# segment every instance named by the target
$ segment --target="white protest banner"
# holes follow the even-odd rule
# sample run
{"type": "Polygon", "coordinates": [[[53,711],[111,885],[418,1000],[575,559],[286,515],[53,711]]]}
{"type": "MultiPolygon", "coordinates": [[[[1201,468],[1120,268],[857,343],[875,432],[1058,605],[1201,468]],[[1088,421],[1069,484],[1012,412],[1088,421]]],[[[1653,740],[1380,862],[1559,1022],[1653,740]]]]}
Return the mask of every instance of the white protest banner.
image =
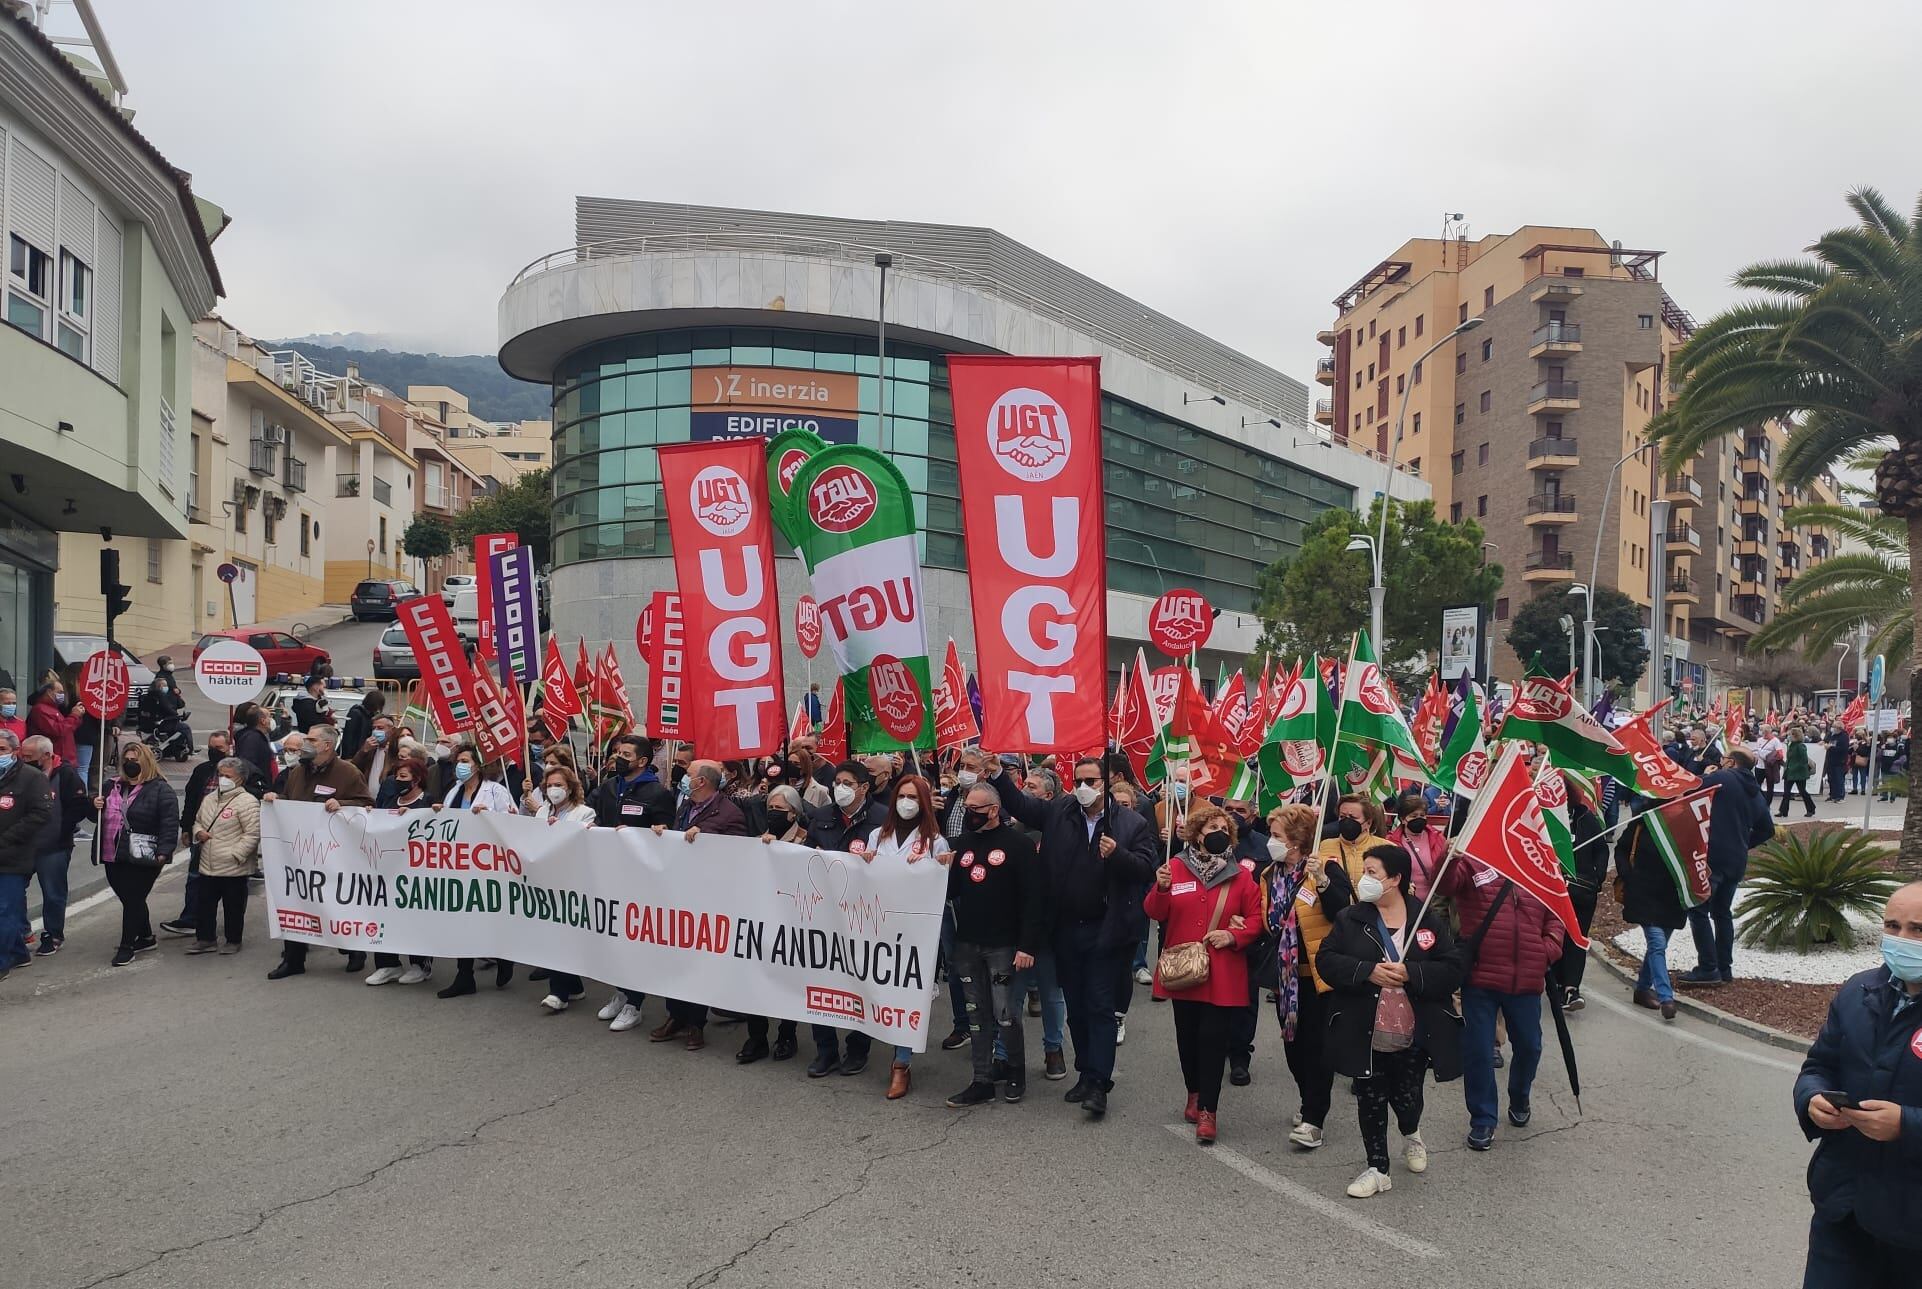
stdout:
{"type": "Polygon", "coordinates": [[[689,843],[680,834],[561,825],[497,813],[342,810],[330,815],[318,804],[273,802],[262,808],[262,853],[271,927],[275,936],[352,950],[451,957],[499,957],[732,1011],[862,1030],[884,1042],[926,1050],[947,869],[933,860],[865,863],[849,855],[782,843],[704,835],[689,843]]]}

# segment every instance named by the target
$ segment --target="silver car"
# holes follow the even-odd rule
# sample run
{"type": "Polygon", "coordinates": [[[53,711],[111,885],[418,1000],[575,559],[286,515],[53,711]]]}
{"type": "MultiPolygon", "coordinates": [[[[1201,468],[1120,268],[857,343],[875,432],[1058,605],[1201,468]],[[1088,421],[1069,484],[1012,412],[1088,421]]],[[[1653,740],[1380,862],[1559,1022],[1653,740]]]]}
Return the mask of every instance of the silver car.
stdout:
{"type": "MultiPolygon", "coordinates": [[[[108,645],[104,637],[66,634],[56,634],[53,639],[56,666],[64,674],[77,674],[92,654],[107,649],[108,645]]],[[[123,646],[115,644],[115,650],[126,662],[131,692],[135,701],[150,688],[154,679],[154,672],[123,646]]]]}
{"type": "Polygon", "coordinates": [[[412,680],[420,678],[420,667],[404,629],[398,623],[387,627],[382,633],[373,650],[373,675],[378,680],[412,680]]]}

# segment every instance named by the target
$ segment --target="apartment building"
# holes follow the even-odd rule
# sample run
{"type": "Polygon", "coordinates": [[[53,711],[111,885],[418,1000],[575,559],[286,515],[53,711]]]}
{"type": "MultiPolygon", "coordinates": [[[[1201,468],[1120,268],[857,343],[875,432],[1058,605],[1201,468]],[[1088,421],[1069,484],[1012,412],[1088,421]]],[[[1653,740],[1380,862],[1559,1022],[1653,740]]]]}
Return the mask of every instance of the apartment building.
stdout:
{"type": "Polygon", "coordinates": [[[1315,413],[1339,440],[1386,453],[1404,407],[1400,458],[1429,482],[1441,515],[1480,522],[1505,577],[1495,605],[1495,675],[1513,681],[1523,666],[1504,642],[1505,624],[1525,601],[1552,588],[1591,581],[1623,592],[1649,612],[1657,578],[1665,588],[1673,681],[1707,693],[1723,688],[1749,637],[1769,618],[1784,580],[1829,553],[1828,535],[1786,533],[1779,520],[1787,500],[1772,484],[1772,461],[1787,431],[1765,425],[1710,449],[1686,471],[1663,473],[1645,431],[1664,403],[1670,359],[1695,326],[1658,280],[1661,251],[1623,248],[1592,229],[1527,225],[1507,235],[1411,239],[1336,297],[1337,320],[1318,336],[1330,349],[1316,375],[1331,390],[1315,413]],[[1655,568],[1652,502],[1671,502],[1664,568],[1655,568]]]}
{"type": "MultiPolygon", "coordinates": [[[[380,411],[381,425],[388,437],[404,443],[417,468],[418,485],[415,490],[415,517],[431,517],[448,524],[478,496],[486,494],[485,484],[446,443],[446,427],[428,417],[422,408],[387,392],[378,390],[372,397],[380,411]]],[[[419,586],[436,587],[449,575],[473,572],[471,552],[458,543],[452,555],[420,562],[413,575],[419,586]]]]}
{"type": "Polygon", "coordinates": [[[432,425],[438,426],[443,443],[483,482],[484,492],[493,493],[528,473],[552,466],[552,421],[537,420],[506,423],[488,422],[471,413],[466,395],[446,386],[409,386],[405,399],[432,425]]]}

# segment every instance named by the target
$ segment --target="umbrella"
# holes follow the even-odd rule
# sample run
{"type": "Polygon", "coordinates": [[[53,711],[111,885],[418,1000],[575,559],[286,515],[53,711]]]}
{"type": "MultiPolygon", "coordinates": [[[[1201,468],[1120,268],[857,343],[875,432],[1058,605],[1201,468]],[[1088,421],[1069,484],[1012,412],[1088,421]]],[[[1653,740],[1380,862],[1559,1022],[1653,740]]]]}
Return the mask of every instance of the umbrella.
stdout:
{"type": "Polygon", "coordinates": [[[1563,1006],[1563,993],[1552,974],[1547,978],[1546,991],[1549,999],[1558,1040],[1578,1114],[1581,1113],[1581,1090],[1574,1048],[1563,1006]]]}

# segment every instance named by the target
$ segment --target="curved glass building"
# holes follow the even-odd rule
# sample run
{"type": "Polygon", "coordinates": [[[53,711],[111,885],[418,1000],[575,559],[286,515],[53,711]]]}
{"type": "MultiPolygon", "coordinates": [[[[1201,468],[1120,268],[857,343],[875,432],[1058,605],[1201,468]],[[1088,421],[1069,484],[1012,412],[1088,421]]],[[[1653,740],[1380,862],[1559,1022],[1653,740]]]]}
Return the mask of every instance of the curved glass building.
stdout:
{"type": "MultiPolygon", "coordinates": [[[[1383,462],[1331,443],[1309,428],[1307,388],[989,230],[847,220],[582,198],[577,209],[578,246],[530,265],[509,287],[500,305],[501,363],[511,375],[552,385],[554,401],[553,617],[559,634],[616,643],[638,678],[635,619],[653,591],[675,584],[665,511],[660,502],[656,445],[813,426],[829,441],[860,442],[890,454],[915,490],[933,653],[952,635],[970,657],[972,641],[946,352],[1101,355],[1112,667],[1145,643],[1146,609],[1160,590],[1191,586],[1222,610],[1205,656],[1239,662],[1255,644],[1254,587],[1263,568],[1297,547],[1306,524],[1328,507],[1368,504],[1388,475],[1383,462]],[[884,274],[876,255],[885,257],[887,381],[882,389],[877,331],[884,274]]],[[[805,589],[797,563],[780,561],[784,602],[805,589]]],[[[789,637],[789,692],[806,687],[805,662],[789,637]]],[[[1427,496],[1425,484],[1396,472],[1395,496],[1427,496]]]]}

